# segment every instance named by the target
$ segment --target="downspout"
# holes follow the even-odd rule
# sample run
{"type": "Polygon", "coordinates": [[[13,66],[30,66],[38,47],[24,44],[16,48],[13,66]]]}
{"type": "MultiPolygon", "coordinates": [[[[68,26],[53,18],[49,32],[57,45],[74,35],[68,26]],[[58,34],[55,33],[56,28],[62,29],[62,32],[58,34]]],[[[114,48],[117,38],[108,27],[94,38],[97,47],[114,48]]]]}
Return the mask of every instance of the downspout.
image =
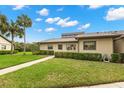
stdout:
{"type": "Polygon", "coordinates": [[[77,51],[79,54],[79,40],[76,36],[75,38],[77,41],[77,51]]]}
{"type": "Polygon", "coordinates": [[[78,41],[78,54],[79,52],[79,39],[77,39],[78,41]]]}
{"type": "Polygon", "coordinates": [[[79,38],[78,40],[78,54],[80,51],[79,47],[80,49],[79,42],[79,38]]]}

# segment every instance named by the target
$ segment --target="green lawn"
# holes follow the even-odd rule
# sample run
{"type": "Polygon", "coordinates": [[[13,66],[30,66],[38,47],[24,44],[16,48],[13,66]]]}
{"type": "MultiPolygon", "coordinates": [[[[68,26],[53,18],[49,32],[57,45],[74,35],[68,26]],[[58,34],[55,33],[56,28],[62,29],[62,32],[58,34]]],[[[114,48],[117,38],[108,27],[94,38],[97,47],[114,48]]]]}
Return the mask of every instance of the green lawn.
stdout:
{"type": "Polygon", "coordinates": [[[38,59],[44,57],[44,56],[33,55],[29,54],[24,55],[22,54],[17,54],[15,55],[0,55],[0,69],[12,66],[23,63],[27,62],[38,59]]]}
{"type": "Polygon", "coordinates": [[[55,59],[48,60],[48,61],[37,64],[30,67],[25,68],[18,71],[1,76],[0,77],[0,87],[30,87],[35,87],[39,88],[40,87],[71,87],[84,86],[98,84],[112,82],[120,81],[124,81],[124,65],[122,64],[106,63],[100,62],[84,61],[71,59],[53,58],[55,59]]]}
{"type": "MultiPolygon", "coordinates": [[[[27,52],[24,54],[32,55],[32,52],[27,52]]],[[[18,55],[25,53],[23,52],[19,52],[16,54],[20,54],[18,55]]]]}

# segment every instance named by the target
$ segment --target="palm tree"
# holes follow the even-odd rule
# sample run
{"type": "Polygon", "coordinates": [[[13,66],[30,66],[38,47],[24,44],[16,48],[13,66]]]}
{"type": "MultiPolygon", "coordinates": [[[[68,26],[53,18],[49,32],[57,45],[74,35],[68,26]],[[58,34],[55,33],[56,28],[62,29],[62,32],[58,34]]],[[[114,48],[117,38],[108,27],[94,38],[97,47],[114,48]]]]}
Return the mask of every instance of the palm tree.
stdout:
{"type": "Polygon", "coordinates": [[[1,14],[0,15],[0,34],[5,34],[8,30],[8,26],[7,17],[5,15],[1,14]]]}
{"type": "Polygon", "coordinates": [[[14,37],[20,36],[19,37],[20,39],[23,35],[23,29],[21,28],[20,27],[16,22],[13,22],[12,19],[9,25],[9,33],[8,31],[7,36],[10,36],[11,34],[11,54],[13,54],[14,48],[14,37]]]}
{"type": "Polygon", "coordinates": [[[20,26],[21,27],[23,28],[24,32],[24,55],[26,51],[26,31],[25,33],[26,28],[31,27],[32,26],[32,22],[31,17],[30,19],[27,15],[23,14],[20,16],[18,16],[17,21],[17,22],[20,26]]]}

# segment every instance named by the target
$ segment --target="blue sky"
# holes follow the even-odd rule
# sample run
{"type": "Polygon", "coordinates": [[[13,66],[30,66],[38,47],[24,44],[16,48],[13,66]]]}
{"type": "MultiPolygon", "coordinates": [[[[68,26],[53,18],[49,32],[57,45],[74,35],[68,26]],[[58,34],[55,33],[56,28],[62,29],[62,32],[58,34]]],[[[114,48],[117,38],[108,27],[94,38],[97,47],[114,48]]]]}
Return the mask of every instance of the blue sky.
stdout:
{"type": "MultiPolygon", "coordinates": [[[[23,6],[11,6],[3,5],[5,6],[0,6],[0,13],[5,14],[8,18],[8,20],[16,20],[17,16],[24,14],[28,15],[32,20],[33,24],[31,28],[29,28],[26,30],[27,38],[27,42],[32,42],[39,41],[52,38],[56,38],[60,37],[62,33],[73,32],[78,32],[83,31],[87,33],[92,32],[111,31],[120,30],[124,30],[124,6],[111,6],[113,5],[107,6],[98,6],[100,5],[92,6],[84,6],[86,5],[80,6],[76,6],[78,5],[72,6],[63,6],[57,5],[59,6],[49,5],[50,6],[41,5],[29,6],[31,5],[23,6]]],[[[21,41],[24,39],[20,39],[16,38],[17,41],[21,41]]]]}

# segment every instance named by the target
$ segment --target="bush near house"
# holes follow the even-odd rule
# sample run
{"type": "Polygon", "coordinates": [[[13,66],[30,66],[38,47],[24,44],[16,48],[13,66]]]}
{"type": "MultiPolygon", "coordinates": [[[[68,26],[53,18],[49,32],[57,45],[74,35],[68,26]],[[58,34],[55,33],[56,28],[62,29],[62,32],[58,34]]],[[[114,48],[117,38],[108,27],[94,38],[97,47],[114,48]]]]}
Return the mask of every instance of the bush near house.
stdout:
{"type": "Polygon", "coordinates": [[[124,53],[120,53],[120,59],[121,63],[124,63],[124,53]]]}
{"type": "MultiPolygon", "coordinates": [[[[11,51],[9,50],[1,50],[0,53],[0,55],[11,54],[11,51]]],[[[18,51],[16,50],[14,50],[13,53],[14,54],[18,53],[18,51]]]]}
{"type": "Polygon", "coordinates": [[[58,58],[69,58],[82,60],[86,60],[97,61],[101,61],[102,59],[102,54],[98,53],[80,53],[66,52],[55,52],[55,57],[58,58]]]}
{"type": "Polygon", "coordinates": [[[54,51],[52,50],[41,50],[33,52],[33,55],[54,55],[54,51]]]}
{"type": "Polygon", "coordinates": [[[124,53],[113,53],[111,56],[111,62],[118,63],[124,63],[124,53]]]}
{"type": "Polygon", "coordinates": [[[113,53],[111,56],[111,62],[118,63],[119,63],[120,59],[120,57],[119,53],[113,53]]]}

